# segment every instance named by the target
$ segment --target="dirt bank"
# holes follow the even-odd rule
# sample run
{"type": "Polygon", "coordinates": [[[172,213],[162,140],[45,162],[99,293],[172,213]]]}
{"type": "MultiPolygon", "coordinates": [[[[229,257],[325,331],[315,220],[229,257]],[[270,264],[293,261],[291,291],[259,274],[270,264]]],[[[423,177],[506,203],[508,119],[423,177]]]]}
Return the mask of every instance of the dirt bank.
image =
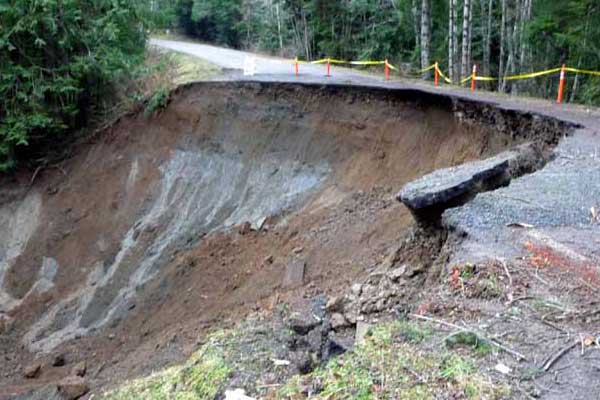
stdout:
{"type": "Polygon", "coordinates": [[[153,116],[138,115],[125,118],[74,151],[76,155],[53,168],[39,172],[30,188],[31,175],[23,172],[3,184],[0,209],[0,353],[0,395],[58,379],[69,374],[72,363],[85,360],[89,366],[88,378],[93,387],[110,385],[189,355],[210,328],[230,323],[251,310],[271,308],[279,302],[325,293],[339,293],[365,274],[400,241],[412,223],[408,210],[393,200],[393,194],[407,182],[432,170],[491,155],[522,142],[536,141],[552,147],[569,127],[552,119],[494,109],[489,106],[413,91],[263,83],[201,83],[185,86],[172,93],[170,105],[153,116]],[[44,365],[38,379],[22,379],[23,370],[37,360],[44,365]],[[47,367],[48,362],[57,353],[65,354],[67,366],[47,367]],[[303,274],[290,273],[291,264],[304,266],[303,274]]]}

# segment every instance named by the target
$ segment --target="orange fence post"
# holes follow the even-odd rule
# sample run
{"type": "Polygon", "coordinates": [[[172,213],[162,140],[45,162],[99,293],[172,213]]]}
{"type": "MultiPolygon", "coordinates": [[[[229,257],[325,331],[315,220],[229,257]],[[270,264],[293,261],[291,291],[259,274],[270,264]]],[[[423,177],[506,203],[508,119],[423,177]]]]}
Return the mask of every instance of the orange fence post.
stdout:
{"type": "Polygon", "coordinates": [[[299,66],[298,57],[295,57],[295,75],[298,76],[299,76],[299,66]]]}
{"type": "Polygon", "coordinates": [[[326,76],[329,77],[331,76],[330,71],[330,58],[327,58],[326,65],[326,76]]]}
{"type": "Polygon", "coordinates": [[[390,70],[387,58],[385,61],[385,76],[386,80],[390,80],[390,70]]]}
{"type": "Polygon", "coordinates": [[[474,92],[476,87],[477,68],[477,66],[475,63],[473,66],[471,81],[471,92],[474,92]]]}
{"type": "Polygon", "coordinates": [[[439,84],[439,72],[438,63],[437,61],[435,62],[434,71],[435,71],[434,76],[434,82],[435,86],[438,86],[439,84]]]}
{"type": "Polygon", "coordinates": [[[563,100],[564,89],[565,81],[565,71],[566,67],[564,63],[561,68],[559,86],[557,101],[558,104],[561,104],[563,100]]]}

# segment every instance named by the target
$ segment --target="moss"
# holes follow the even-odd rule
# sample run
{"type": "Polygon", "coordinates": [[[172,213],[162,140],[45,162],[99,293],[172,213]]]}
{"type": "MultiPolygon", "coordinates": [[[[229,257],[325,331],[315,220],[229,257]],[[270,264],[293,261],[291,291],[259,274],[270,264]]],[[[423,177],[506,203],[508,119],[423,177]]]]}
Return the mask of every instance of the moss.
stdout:
{"type": "Polygon", "coordinates": [[[451,349],[459,346],[463,346],[470,347],[478,353],[484,355],[494,352],[492,346],[488,341],[484,339],[479,337],[476,333],[468,331],[458,332],[449,336],[445,339],[445,343],[447,347],[451,349]]]}
{"type": "Polygon", "coordinates": [[[285,399],[305,398],[299,391],[308,385],[320,398],[339,399],[366,399],[379,398],[383,399],[400,398],[408,400],[415,399],[428,399],[454,397],[460,398],[487,399],[502,398],[508,392],[505,387],[494,384],[478,372],[475,360],[460,355],[452,351],[436,349],[434,334],[425,324],[404,321],[384,324],[372,329],[372,334],[366,339],[364,344],[323,366],[305,378],[304,385],[300,384],[298,379],[292,380],[278,392],[278,398],[285,399]]]}

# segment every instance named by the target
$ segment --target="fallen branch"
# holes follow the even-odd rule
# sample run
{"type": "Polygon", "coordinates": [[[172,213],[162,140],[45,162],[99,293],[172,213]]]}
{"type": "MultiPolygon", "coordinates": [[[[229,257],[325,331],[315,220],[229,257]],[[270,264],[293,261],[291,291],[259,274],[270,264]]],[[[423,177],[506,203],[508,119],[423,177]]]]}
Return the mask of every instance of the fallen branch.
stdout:
{"type": "Polygon", "coordinates": [[[580,343],[580,342],[579,338],[578,340],[570,344],[562,349],[554,355],[548,358],[547,360],[542,367],[543,371],[547,372],[559,359],[580,343]]]}
{"type": "Polygon", "coordinates": [[[505,261],[501,261],[501,263],[507,276],[509,283],[509,291],[507,295],[507,300],[509,301],[505,304],[512,304],[513,300],[513,280],[507,265],[505,261]]]}
{"type": "Polygon", "coordinates": [[[463,332],[467,332],[476,333],[481,339],[486,341],[492,345],[509,354],[520,360],[527,361],[526,357],[520,353],[516,351],[511,349],[495,340],[491,340],[483,335],[478,333],[474,330],[463,327],[441,320],[433,318],[415,314],[410,314],[411,317],[422,320],[436,323],[452,328],[457,329],[463,332]]]}
{"type": "Polygon", "coordinates": [[[29,186],[30,187],[32,186],[38,174],[42,168],[42,166],[38,166],[35,171],[30,181],[29,186]]]}

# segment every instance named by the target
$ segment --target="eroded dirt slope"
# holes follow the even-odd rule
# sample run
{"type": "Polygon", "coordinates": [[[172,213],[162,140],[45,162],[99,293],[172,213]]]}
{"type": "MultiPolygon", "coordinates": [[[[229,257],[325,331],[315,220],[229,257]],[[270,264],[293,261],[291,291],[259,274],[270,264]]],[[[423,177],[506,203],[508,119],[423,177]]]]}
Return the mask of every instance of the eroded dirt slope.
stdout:
{"type": "Polygon", "coordinates": [[[405,183],[435,169],[494,154],[517,143],[537,139],[552,145],[564,131],[555,122],[526,115],[515,115],[417,92],[258,83],[204,83],[185,86],[173,93],[170,105],[155,116],[137,115],[123,119],[76,150],[76,156],[38,174],[30,188],[31,175],[22,173],[3,183],[0,211],[0,356],[0,395],[68,376],[72,363],[85,360],[89,366],[88,378],[92,386],[108,386],[189,355],[210,328],[223,325],[256,308],[267,309],[280,301],[318,294],[341,292],[397,244],[412,222],[407,209],[393,201],[393,194],[405,183]],[[304,279],[286,283],[286,270],[293,261],[306,266],[304,279]],[[23,379],[23,369],[37,361],[43,365],[39,378],[23,379]],[[66,355],[67,366],[48,367],[48,361],[57,353],[66,355]]]}

